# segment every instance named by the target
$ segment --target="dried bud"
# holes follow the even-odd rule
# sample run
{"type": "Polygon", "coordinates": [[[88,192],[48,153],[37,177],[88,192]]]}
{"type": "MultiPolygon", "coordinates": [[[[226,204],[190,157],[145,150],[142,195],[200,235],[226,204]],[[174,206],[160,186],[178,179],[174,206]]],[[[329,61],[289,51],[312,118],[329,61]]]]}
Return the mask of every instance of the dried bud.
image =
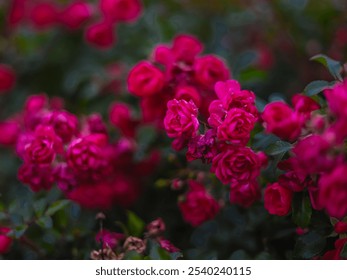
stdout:
{"type": "Polygon", "coordinates": [[[144,252],[146,248],[146,246],[143,240],[139,238],[130,236],[125,241],[124,245],[124,249],[127,251],[135,251],[140,254],[144,252]]]}

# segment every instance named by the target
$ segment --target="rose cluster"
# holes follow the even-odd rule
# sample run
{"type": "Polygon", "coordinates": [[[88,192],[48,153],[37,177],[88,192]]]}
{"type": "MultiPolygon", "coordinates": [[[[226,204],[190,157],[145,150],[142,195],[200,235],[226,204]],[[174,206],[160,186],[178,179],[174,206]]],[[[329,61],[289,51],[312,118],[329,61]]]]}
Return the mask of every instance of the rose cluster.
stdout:
{"type": "Polygon", "coordinates": [[[140,16],[142,9],[142,5],[140,0],[99,0],[97,4],[87,2],[86,0],[74,0],[64,5],[50,0],[11,0],[7,21],[11,29],[22,23],[29,24],[37,30],[44,30],[58,26],[62,26],[70,30],[77,30],[85,27],[85,38],[87,42],[96,47],[102,49],[106,49],[112,47],[116,41],[115,28],[118,23],[129,23],[134,21],[140,16]]]}
{"type": "MultiPolygon", "coordinates": [[[[183,106],[188,111],[184,112],[189,115],[194,113],[196,106],[207,117],[210,102],[215,99],[214,84],[218,81],[226,81],[230,76],[230,72],[223,60],[214,55],[200,55],[203,49],[203,45],[199,40],[192,36],[183,34],[174,37],[172,45],[159,45],[155,47],[149,60],[142,61],[135,65],[130,72],[128,78],[128,90],[134,95],[140,97],[140,103],[143,119],[146,122],[155,124],[159,127],[163,127],[163,120],[166,114],[168,101],[174,99],[178,100],[171,102],[171,107],[183,106]]],[[[196,123],[191,127],[187,127],[184,132],[184,136],[188,136],[196,127],[196,123]]]]}
{"type": "MultiPolygon", "coordinates": [[[[103,121],[100,115],[96,114],[79,118],[63,109],[62,100],[53,98],[49,100],[44,94],[30,96],[27,100],[23,112],[0,124],[1,136],[0,143],[14,146],[17,154],[24,161],[18,172],[18,177],[20,181],[28,185],[34,192],[50,189],[55,182],[68,198],[88,208],[109,208],[115,204],[125,206],[132,204],[139,195],[141,188],[141,179],[152,171],[159,159],[159,154],[155,152],[146,159],[135,162],[134,157],[136,150],[136,143],[134,138],[126,137],[128,129],[118,140],[112,140],[108,132],[108,127],[103,121]]],[[[111,106],[111,123],[116,127],[118,123],[113,116],[117,111],[123,112],[126,105],[119,109],[120,104],[116,103],[111,106]]],[[[120,122],[120,131],[122,127],[120,122]]]]}
{"type": "MultiPolygon", "coordinates": [[[[347,181],[345,175],[347,171],[346,152],[345,144],[347,136],[346,130],[347,124],[346,120],[347,116],[346,106],[347,102],[347,81],[344,80],[329,88],[324,90],[324,96],[327,102],[327,107],[317,111],[320,107],[318,103],[308,97],[301,95],[294,96],[293,101],[294,110],[290,108],[287,104],[279,102],[272,103],[265,107],[263,114],[264,125],[268,131],[273,133],[281,138],[292,142],[292,147],[288,158],[279,163],[278,167],[283,170],[283,174],[279,176],[278,181],[267,186],[264,201],[266,209],[273,215],[287,215],[290,211],[294,193],[301,192],[309,197],[312,208],[319,211],[324,210],[331,217],[331,221],[335,220],[334,229],[335,235],[341,234],[342,238],[347,231],[345,220],[347,213],[347,181]]],[[[328,252],[324,255],[322,259],[339,259],[342,248],[345,243],[345,239],[338,239],[335,244],[336,249],[328,252]]]]}
{"type": "Polygon", "coordinates": [[[102,249],[91,251],[91,259],[97,260],[106,259],[112,260],[119,259],[124,259],[127,252],[133,251],[139,254],[144,256],[146,254],[147,248],[149,241],[155,242],[164,250],[168,253],[178,253],[180,250],[173,245],[170,241],[164,238],[164,234],[166,230],[166,226],[162,218],[158,218],[146,226],[146,231],[143,238],[136,237],[132,236],[127,236],[123,233],[113,232],[106,229],[101,229],[98,233],[95,238],[96,242],[102,249]]]}
{"type": "MultiPolygon", "coordinates": [[[[235,80],[228,80],[224,82],[220,81],[215,84],[215,93],[217,98],[210,103],[208,110],[208,123],[203,125],[198,118],[198,111],[197,107],[192,99],[188,101],[174,99],[169,101],[167,104],[168,109],[164,120],[165,129],[169,137],[175,138],[172,146],[178,150],[187,147],[187,151],[186,156],[188,161],[200,159],[206,163],[212,163],[211,170],[223,184],[230,184],[230,201],[247,208],[260,198],[260,187],[257,181],[262,166],[266,164],[266,156],[262,153],[257,153],[247,146],[247,144],[250,138],[250,134],[258,120],[258,112],[255,106],[255,96],[253,92],[246,90],[242,90],[239,83],[235,80]],[[201,126],[202,133],[197,129],[201,126]]],[[[201,223],[199,215],[195,216],[198,221],[194,221],[186,215],[194,215],[194,210],[186,211],[181,207],[185,219],[194,225],[201,223]]],[[[190,190],[187,195],[188,202],[194,191],[190,190]]],[[[204,212],[202,209],[207,207],[201,205],[200,210],[202,215],[204,212]]],[[[206,205],[211,205],[206,198],[206,205]]],[[[217,211],[210,211],[211,215],[217,211]]],[[[212,209],[218,209],[213,206],[212,209]]]]}
{"type": "Polygon", "coordinates": [[[346,181],[343,174],[347,170],[344,143],[347,136],[346,131],[346,111],[345,106],[347,98],[347,81],[339,82],[333,87],[324,91],[324,95],[327,101],[326,113],[315,111],[321,107],[311,98],[301,95],[295,95],[293,99],[293,110],[287,104],[280,102],[272,103],[266,106],[263,115],[264,124],[267,130],[286,140],[293,142],[293,147],[289,158],[281,162],[278,167],[284,171],[276,183],[269,185],[265,192],[265,206],[271,214],[284,215],[289,213],[291,206],[291,200],[294,192],[308,192],[313,208],[317,210],[325,209],[330,216],[340,219],[347,215],[347,194],[346,181]]]}

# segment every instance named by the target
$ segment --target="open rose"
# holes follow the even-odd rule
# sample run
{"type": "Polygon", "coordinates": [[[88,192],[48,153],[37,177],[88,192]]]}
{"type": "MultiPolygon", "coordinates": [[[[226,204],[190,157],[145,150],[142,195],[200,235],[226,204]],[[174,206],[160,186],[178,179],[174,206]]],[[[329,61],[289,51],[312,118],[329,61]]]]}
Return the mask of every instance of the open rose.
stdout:
{"type": "Polygon", "coordinates": [[[198,111],[196,105],[191,101],[187,102],[186,100],[178,100],[174,99],[169,101],[167,105],[168,109],[164,121],[164,125],[167,133],[169,137],[173,138],[178,137],[190,137],[194,135],[198,128],[199,124],[197,117],[198,111]]]}
{"type": "Polygon", "coordinates": [[[253,115],[241,109],[237,108],[233,108],[227,112],[227,114],[223,122],[217,129],[217,136],[219,140],[228,141],[235,144],[241,144],[246,145],[250,137],[250,134],[254,126],[256,119],[253,115]]]}
{"type": "Polygon", "coordinates": [[[165,82],[164,75],[160,70],[149,62],[143,61],[134,66],[130,72],[127,80],[129,92],[137,96],[142,97],[149,96],[160,92],[163,87],[165,82]]]}
{"type": "Polygon", "coordinates": [[[293,192],[290,190],[282,186],[278,183],[274,183],[268,185],[265,190],[264,199],[264,205],[266,209],[269,213],[273,215],[284,216],[288,214],[290,212],[291,208],[291,204],[293,196],[293,192]]]}
{"type": "Polygon", "coordinates": [[[185,200],[179,203],[179,207],[183,216],[184,220],[191,224],[194,227],[198,226],[204,222],[208,220],[213,219],[218,212],[220,207],[216,200],[209,194],[205,190],[204,186],[195,181],[190,180],[189,183],[189,190],[186,195],[185,200]]]}
{"type": "Polygon", "coordinates": [[[235,180],[240,182],[248,182],[255,178],[259,175],[261,163],[259,158],[257,154],[251,149],[247,147],[231,147],[224,150],[220,153],[213,159],[211,171],[215,173],[217,177],[222,183],[227,184],[235,180]]]}

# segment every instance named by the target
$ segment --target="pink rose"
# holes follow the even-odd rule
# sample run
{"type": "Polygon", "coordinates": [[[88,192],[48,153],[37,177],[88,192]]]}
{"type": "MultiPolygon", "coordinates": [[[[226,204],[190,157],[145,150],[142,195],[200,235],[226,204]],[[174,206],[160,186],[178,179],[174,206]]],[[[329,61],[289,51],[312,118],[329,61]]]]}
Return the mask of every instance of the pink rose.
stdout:
{"type": "Polygon", "coordinates": [[[329,215],[336,218],[340,219],[347,215],[347,187],[346,189],[347,182],[346,171],[347,173],[347,164],[336,166],[331,173],[325,174],[321,176],[318,183],[319,189],[319,197],[318,195],[319,202],[326,210],[329,215]]]}
{"type": "Polygon", "coordinates": [[[102,229],[104,230],[100,230],[96,236],[95,239],[98,244],[102,244],[103,249],[104,248],[108,248],[115,249],[119,243],[119,241],[123,240],[125,237],[125,235],[121,233],[113,232],[110,231],[106,229],[102,229]]]}
{"type": "Polygon", "coordinates": [[[27,0],[12,0],[10,3],[9,10],[7,16],[7,20],[11,28],[14,28],[25,18],[26,14],[26,10],[27,10],[25,6],[27,0]]]}
{"type": "Polygon", "coordinates": [[[46,28],[51,27],[57,23],[58,21],[58,9],[55,4],[46,2],[42,3],[39,3],[35,5],[32,9],[30,13],[30,19],[35,27],[38,29],[42,29],[46,28]]]}
{"type": "Polygon", "coordinates": [[[6,227],[0,227],[0,255],[3,254],[7,253],[9,251],[12,244],[12,238],[8,237],[7,234],[8,233],[12,230],[11,229],[6,227]]]}
{"type": "Polygon", "coordinates": [[[299,114],[295,112],[286,104],[283,102],[277,101],[269,104],[265,106],[264,112],[262,114],[262,120],[263,118],[265,128],[268,133],[272,133],[281,138],[285,140],[292,141],[296,140],[299,135],[300,135],[303,123],[303,118],[299,114]]]}
{"type": "Polygon", "coordinates": [[[342,221],[338,221],[334,226],[334,231],[339,234],[347,233],[347,223],[342,221]]]}
{"type": "Polygon", "coordinates": [[[127,80],[129,92],[135,95],[140,97],[144,97],[156,94],[160,92],[164,86],[165,80],[164,75],[159,69],[148,62],[144,61],[134,66],[130,72],[127,80]]]}
{"type": "Polygon", "coordinates": [[[305,119],[306,120],[310,118],[311,112],[312,112],[319,109],[320,107],[320,105],[315,101],[311,98],[303,95],[301,94],[295,94],[292,98],[292,103],[296,112],[298,112],[304,115],[305,119]]]}
{"type": "Polygon", "coordinates": [[[236,181],[231,183],[230,192],[230,202],[233,203],[237,204],[244,207],[250,207],[253,203],[261,198],[261,194],[259,185],[258,184],[254,179],[253,181],[244,183],[240,183],[236,181]]]}
{"type": "Polygon", "coordinates": [[[67,153],[67,162],[70,168],[72,168],[75,172],[80,173],[87,173],[84,175],[88,175],[88,172],[101,170],[105,166],[106,162],[103,148],[105,147],[107,137],[103,134],[91,134],[82,138],[78,138],[72,142],[68,148],[67,153]]]}
{"type": "Polygon", "coordinates": [[[63,24],[70,29],[74,30],[80,28],[87,20],[91,18],[92,13],[92,9],[90,5],[86,2],[81,0],[78,0],[73,3],[68,5],[61,13],[59,17],[61,23],[63,24]]]}
{"type": "Polygon", "coordinates": [[[54,160],[56,153],[62,153],[63,147],[62,149],[62,144],[61,140],[55,133],[52,127],[48,126],[38,126],[35,132],[33,140],[25,145],[24,149],[25,151],[25,159],[32,163],[37,164],[50,164],[54,160]]]}
{"type": "Polygon", "coordinates": [[[106,21],[103,22],[95,23],[86,28],[85,34],[85,38],[87,42],[96,47],[102,49],[108,49],[110,48],[114,45],[116,41],[116,37],[113,26],[112,24],[106,21]]]}
{"type": "Polygon", "coordinates": [[[175,37],[173,41],[172,49],[172,53],[174,54],[176,62],[177,61],[184,61],[188,63],[192,63],[197,55],[202,52],[203,48],[203,46],[201,42],[196,38],[190,35],[188,35],[183,34],[175,37]]]}
{"type": "Polygon", "coordinates": [[[326,139],[319,135],[311,135],[307,137],[299,140],[296,145],[293,149],[293,151],[296,156],[297,163],[294,169],[298,170],[307,174],[311,174],[325,172],[332,170],[336,165],[337,163],[342,162],[341,156],[335,156],[331,151],[333,147],[326,139]]]}
{"type": "Polygon", "coordinates": [[[25,163],[19,168],[18,173],[18,179],[25,184],[29,185],[32,191],[37,192],[41,190],[49,190],[54,182],[54,177],[51,166],[49,165],[37,165],[29,163],[25,163]]]}
{"type": "Polygon", "coordinates": [[[1,122],[0,123],[0,145],[11,146],[15,145],[20,132],[20,128],[19,124],[15,121],[9,120],[1,122]]]}
{"type": "Polygon", "coordinates": [[[346,79],[342,82],[337,83],[334,87],[330,89],[325,89],[324,94],[327,100],[329,108],[334,114],[340,117],[346,117],[347,115],[347,79],[346,79]]]}
{"type": "Polygon", "coordinates": [[[199,122],[197,118],[198,110],[194,103],[191,101],[188,102],[184,100],[180,100],[172,99],[167,104],[168,109],[166,115],[164,119],[164,125],[168,136],[172,138],[176,138],[181,137],[189,138],[195,134],[199,126],[199,122]]]}
{"type": "Polygon", "coordinates": [[[220,81],[224,81],[228,79],[230,75],[229,71],[227,67],[223,61],[219,58],[215,56],[211,55],[205,55],[207,56],[200,57],[195,60],[194,66],[195,78],[198,83],[205,87],[209,89],[213,89],[216,82],[220,81]]]}
{"type": "Polygon", "coordinates": [[[113,21],[131,22],[135,20],[139,17],[142,10],[142,5],[140,1],[138,0],[100,0],[100,8],[103,13],[105,17],[113,21]]]}
{"type": "Polygon", "coordinates": [[[159,241],[159,245],[165,250],[170,253],[178,252],[181,250],[179,249],[172,244],[169,240],[164,239],[160,239],[159,241]]]}
{"type": "Polygon", "coordinates": [[[112,104],[109,111],[109,117],[111,122],[115,127],[119,128],[123,135],[127,137],[134,137],[135,135],[135,130],[138,123],[138,122],[133,119],[131,115],[132,115],[132,113],[128,105],[124,103],[118,102],[112,104]]]}
{"type": "Polygon", "coordinates": [[[258,112],[255,105],[255,96],[253,92],[248,90],[242,90],[240,85],[238,81],[234,80],[228,80],[224,82],[222,81],[217,82],[214,88],[217,95],[219,99],[223,105],[224,110],[228,111],[232,108],[239,108],[254,115],[254,117],[258,118],[258,112]]]}
{"type": "Polygon", "coordinates": [[[98,183],[89,183],[82,184],[71,190],[66,193],[67,198],[77,203],[86,208],[93,209],[101,209],[106,210],[111,208],[113,204],[113,194],[112,187],[108,183],[104,182],[98,183]]]}
{"type": "Polygon", "coordinates": [[[268,184],[265,190],[264,197],[264,205],[266,209],[270,214],[280,216],[284,216],[288,214],[290,212],[291,208],[291,204],[293,196],[293,192],[287,188],[283,187],[278,183],[268,184]]]}
{"type": "Polygon", "coordinates": [[[224,141],[228,141],[234,144],[246,145],[250,138],[250,134],[255,125],[256,119],[253,115],[241,109],[237,108],[232,108],[234,109],[229,110],[223,122],[217,129],[217,135],[218,139],[224,141]]]}
{"type": "Polygon", "coordinates": [[[147,234],[148,236],[153,237],[157,237],[163,235],[166,229],[166,226],[162,218],[157,218],[157,219],[153,221],[146,226],[147,234]]]}
{"type": "Polygon", "coordinates": [[[175,99],[179,100],[182,99],[188,101],[192,100],[197,107],[198,107],[198,109],[201,104],[201,98],[199,93],[195,87],[189,86],[180,86],[176,89],[175,94],[175,99]]]}
{"type": "Polygon", "coordinates": [[[211,171],[215,173],[217,177],[223,184],[227,184],[233,181],[244,182],[249,182],[254,179],[259,175],[261,163],[257,154],[253,150],[248,147],[231,147],[226,149],[225,149],[214,158],[212,162],[212,166],[211,171]]]}
{"type": "Polygon", "coordinates": [[[163,121],[167,111],[167,103],[170,99],[170,95],[162,95],[159,99],[157,95],[152,95],[152,96],[141,98],[140,103],[141,110],[142,114],[142,122],[145,123],[151,123],[155,125],[159,128],[162,129],[164,128],[163,121]]]}
{"type": "Polygon", "coordinates": [[[195,181],[191,180],[189,182],[189,190],[186,195],[185,200],[179,203],[179,208],[182,214],[185,221],[189,223],[193,226],[196,227],[206,221],[214,218],[219,211],[219,205],[215,199],[209,194],[205,190],[204,186],[195,181]]]}
{"type": "Polygon", "coordinates": [[[13,89],[16,79],[14,70],[9,66],[4,64],[0,64],[0,95],[1,95],[13,89]]]}
{"type": "Polygon", "coordinates": [[[70,142],[73,136],[77,135],[78,124],[78,120],[76,116],[66,111],[53,111],[53,112],[49,114],[44,117],[43,122],[47,123],[48,125],[52,126],[56,134],[61,138],[64,143],[70,142]]]}

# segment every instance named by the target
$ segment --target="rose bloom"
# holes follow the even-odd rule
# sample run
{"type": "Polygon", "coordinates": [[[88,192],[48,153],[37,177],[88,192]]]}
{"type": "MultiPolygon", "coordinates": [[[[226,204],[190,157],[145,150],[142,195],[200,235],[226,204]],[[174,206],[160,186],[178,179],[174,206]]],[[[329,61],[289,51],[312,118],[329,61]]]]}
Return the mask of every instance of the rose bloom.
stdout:
{"type": "Polygon", "coordinates": [[[201,98],[199,93],[195,87],[191,86],[180,86],[176,88],[175,93],[175,99],[179,100],[182,99],[188,101],[192,100],[197,107],[199,107],[201,104],[201,98]]]}
{"type": "Polygon", "coordinates": [[[19,124],[15,121],[9,120],[5,121],[0,121],[0,145],[10,146],[15,145],[20,132],[20,128],[19,124]]]}
{"type": "Polygon", "coordinates": [[[231,184],[230,191],[230,202],[233,203],[237,204],[244,207],[250,207],[253,203],[261,198],[261,194],[259,185],[258,184],[254,179],[253,181],[244,183],[240,183],[236,181],[231,184]]]}
{"type": "Polygon", "coordinates": [[[119,102],[118,102],[111,104],[109,111],[109,118],[112,125],[120,129],[120,130],[124,136],[129,137],[134,137],[135,135],[136,129],[138,122],[133,119],[132,117],[132,113],[130,108],[127,104],[119,102]]]}
{"type": "Polygon", "coordinates": [[[185,200],[179,203],[179,208],[182,214],[185,221],[189,223],[193,226],[196,227],[206,221],[214,218],[219,211],[220,207],[216,200],[209,194],[205,190],[204,186],[195,181],[191,180],[189,182],[189,190],[186,195],[185,200]]]}
{"type": "Polygon", "coordinates": [[[229,71],[227,67],[223,61],[219,58],[213,55],[205,55],[207,56],[200,57],[195,60],[194,67],[195,78],[198,83],[209,89],[213,89],[216,82],[220,81],[224,81],[228,79],[230,75],[229,71]]]}
{"type": "Polygon", "coordinates": [[[295,111],[296,111],[304,115],[305,119],[306,120],[310,118],[311,112],[312,112],[319,109],[320,107],[320,105],[315,101],[311,98],[301,94],[295,94],[292,98],[292,103],[294,107],[295,111]]]}
{"type": "Polygon", "coordinates": [[[30,19],[35,27],[38,29],[42,29],[46,28],[51,27],[57,23],[58,21],[58,9],[56,5],[55,4],[46,2],[47,3],[39,3],[35,5],[32,9],[30,13],[30,19]]]}
{"type": "Polygon", "coordinates": [[[110,231],[106,229],[103,229],[99,231],[95,238],[96,242],[99,244],[101,243],[103,248],[110,248],[115,249],[120,241],[124,239],[125,235],[121,233],[113,232],[110,231]]]}
{"type": "Polygon", "coordinates": [[[272,133],[284,140],[293,141],[300,135],[303,123],[303,119],[301,115],[294,111],[285,103],[280,101],[276,101],[269,104],[265,106],[264,112],[262,114],[262,118],[264,122],[265,128],[268,133],[272,133]]]}
{"type": "Polygon", "coordinates": [[[332,172],[327,174],[323,174],[320,178],[318,183],[319,187],[319,202],[326,210],[329,215],[336,218],[340,219],[347,215],[347,177],[346,178],[347,171],[347,165],[343,164],[336,167],[332,172]]]}
{"type": "Polygon", "coordinates": [[[164,86],[165,81],[164,74],[156,67],[150,63],[145,61],[142,61],[133,67],[128,76],[127,82],[128,86],[129,92],[137,96],[142,97],[150,96],[156,94],[160,92],[164,86]]]}
{"type": "Polygon", "coordinates": [[[53,112],[49,114],[44,117],[43,122],[45,122],[51,126],[52,126],[56,134],[61,138],[64,143],[67,143],[71,141],[72,137],[76,135],[77,134],[78,124],[78,120],[76,116],[68,112],[64,111],[53,111],[53,112]]]}
{"type": "Polygon", "coordinates": [[[229,110],[223,122],[217,129],[217,136],[219,140],[228,141],[234,144],[239,144],[246,145],[250,138],[250,134],[254,126],[256,120],[253,115],[241,109],[237,108],[232,108],[234,109],[229,110]]]}
{"type": "Polygon", "coordinates": [[[192,63],[197,55],[202,52],[203,48],[202,44],[198,39],[193,36],[189,35],[181,34],[182,35],[178,35],[174,38],[171,50],[174,56],[176,61],[184,61],[188,63],[192,63]]]}
{"type": "Polygon", "coordinates": [[[72,142],[68,148],[67,153],[67,162],[70,168],[72,168],[75,172],[82,173],[90,171],[95,171],[103,167],[105,162],[104,158],[103,149],[106,145],[107,137],[103,134],[91,134],[82,138],[78,138],[72,142]]]}
{"type": "Polygon", "coordinates": [[[8,23],[11,28],[14,28],[25,18],[26,14],[26,10],[27,10],[25,6],[27,0],[12,0],[11,2],[10,0],[9,10],[7,15],[7,19],[8,23]]]}
{"type": "Polygon", "coordinates": [[[266,209],[270,214],[280,216],[284,216],[288,214],[290,212],[291,208],[291,204],[293,196],[293,192],[287,188],[283,187],[278,183],[268,184],[265,190],[264,197],[264,205],[266,209]]]}
{"type": "Polygon", "coordinates": [[[214,88],[217,96],[222,105],[223,109],[227,111],[233,108],[239,108],[254,115],[254,117],[258,118],[258,113],[257,109],[255,105],[255,95],[252,91],[246,90],[242,90],[240,85],[238,81],[234,80],[228,80],[224,82],[222,81],[216,83],[214,88]]]}
{"type": "Polygon", "coordinates": [[[4,254],[8,252],[9,251],[12,244],[12,239],[6,235],[12,230],[10,228],[4,227],[0,227],[0,254],[4,254]]]}
{"type": "Polygon", "coordinates": [[[52,186],[55,180],[54,175],[52,169],[50,165],[37,165],[29,163],[24,163],[18,170],[18,179],[23,183],[29,185],[29,186],[33,192],[37,192],[41,190],[49,190],[52,186]]]}
{"type": "Polygon", "coordinates": [[[340,117],[345,118],[347,115],[347,79],[346,79],[342,82],[336,83],[334,87],[333,88],[324,90],[324,94],[327,100],[329,108],[334,114],[340,117]]]}
{"type": "Polygon", "coordinates": [[[60,22],[70,29],[72,30],[80,28],[86,21],[91,18],[92,13],[92,9],[90,5],[86,2],[81,0],[78,0],[73,3],[68,5],[61,13],[59,17],[60,22]]]}
{"type": "Polygon", "coordinates": [[[108,49],[110,48],[114,45],[116,41],[116,37],[113,26],[112,24],[106,21],[103,22],[95,23],[86,28],[85,34],[85,38],[87,42],[96,47],[102,49],[108,49]]]}
{"type": "Polygon", "coordinates": [[[5,93],[9,91],[14,87],[16,79],[14,70],[9,66],[4,64],[0,64],[0,95],[5,93]]]}
{"type": "Polygon", "coordinates": [[[164,239],[160,239],[159,242],[160,247],[164,249],[165,250],[170,253],[178,252],[181,250],[179,249],[172,244],[169,240],[164,239]]]}
{"type": "Polygon", "coordinates": [[[293,151],[296,156],[297,163],[294,168],[298,170],[307,174],[312,174],[316,173],[327,172],[331,170],[340,162],[342,162],[342,158],[338,156],[334,156],[331,152],[333,146],[325,139],[320,135],[311,135],[299,140],[293,149],[293,151]]]}
{"type": "Polygon", "coordinates": [[[114,21],[131,22],[135,20],[140,16],[142,9],[142,5],[140,1],[138,0],[100,0],[100,8],[103,13],[107,19],[114,21]]]}
{"type": "Polygon", "coordinates": [[[244,182],[248,182],[255,178],[259,175],[260,171],[261,164],[260,160],[258,156],[253,150],[248,147],[229,147],[231,148],[226,148],[213,159],[211,171],[215,173],[217,177],[223,184],[227,184],[233,181],[244,182]]]}
{"type": "Polygon", "coordinates": [[[191,101],[187,102],[186,100],[180,100],[172,99],[167,104],[168,109],[166,115],[164,119],[164,125],[168,136],[172,138],[181,137],[189,137],[193,136],[196,132],[199,126],[199,122],[197,118],[198,110],[194,103],[191,101]]]}
{"type": "Polygon", "coordinates": [[[25,145],[24,149],[25,151],[25,159],[32,163],[39,164],[50,164],[54,160],[56,153],[61,153],[63,148],[62,149],[62,144],[61,140],[55,133],[52,127],[48,126],[38,126],[35,132],[34,137],[32,141],[25,145]]]}

